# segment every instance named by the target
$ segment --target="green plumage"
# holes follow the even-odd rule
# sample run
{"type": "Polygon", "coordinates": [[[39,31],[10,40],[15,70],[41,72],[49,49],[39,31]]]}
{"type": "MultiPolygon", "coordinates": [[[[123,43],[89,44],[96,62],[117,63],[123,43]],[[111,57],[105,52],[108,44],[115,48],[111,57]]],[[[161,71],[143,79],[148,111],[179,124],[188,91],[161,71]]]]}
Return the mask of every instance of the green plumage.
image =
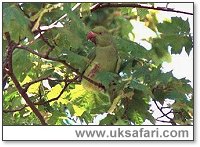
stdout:
{"type": "MultiPolygon", "coordinates": [[[[118,52],[115,47],[113,43],[111,34],[103,27],[99,26],[101,27],[96,27],[91,31],[95,33],[95,41],[93,40],[94,41],[96,45],[95,52],[93,55],[93,59],[91,59],[91,61],[88,67],[85,71],[84,76],[85,76],[91,79],[96,82],[100,83],[100,81],[97,81],[95,78],[97,74],[97,73],[104,72],[110,72],[117,73],[119,69],[120,62],[118,54],[118,52]]],[[[99,87],[90,82],[85,79],[83,79],[82,82],[83,87],[87,90],[91,90],[100,91],[99,87]]]]}

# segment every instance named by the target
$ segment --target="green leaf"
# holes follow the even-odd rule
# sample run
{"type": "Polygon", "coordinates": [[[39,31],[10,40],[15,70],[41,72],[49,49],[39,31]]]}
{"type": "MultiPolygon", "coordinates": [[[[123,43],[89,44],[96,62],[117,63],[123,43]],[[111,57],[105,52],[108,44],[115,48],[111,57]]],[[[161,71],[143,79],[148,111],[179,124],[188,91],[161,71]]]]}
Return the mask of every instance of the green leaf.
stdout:
{"type": "Polygon", "coordinates": [[[166,43],[166,41],[164,39],[160,38],[157,38],[153,39],[152,45],[152,49],[150,51],[151,57],[156,64],[158,65],[164,62],[164,61],[169,62],[171,62],[171,56],[169,52],[168,51],[168,43],[166,43]]]}
{"type": "Polygon", "coordinates": [[[23,9],[26,14],[30,16],[31,16],[35,14],[43,7],[43,3],[34,3],[22,2],[24,3],[20,3],[22,4],[20,5],[23,9]]]}
{"type": "Polygon", "coordinates": [[[82,56],[70,51],[66,50],[65,50],[63,54],[63,56],[62,54],[59,58],[64,60],[72,66],[77,69],[79,69],[80,72],[83,72],[86,68],[89,62],[89,61],[86,57],[82,56]]]}
{"type": "Polygon", "coordinates": [[[52,125],[56,124],[56,123],[59,119],[60,115],[61,116],[59,111],[53,111],[52,115],[48,121],[48,124],[52,125]]]}
{"type": "Polygon", "coordinates": [[[22,97],[20,96],[16,97],[12,100],[12,107],[13,109],[20,108],[21,104],[22,106],[21,100],[22,102],[22,97]]]}
{"type": "MultiPolygon", "coordinates": [[[[43,35],[47,38],[52,45],[56,46],[52,52],[50,53],[55,56],[56,54],[57,58],[61,54],[67,50],[68,51],[72,51],[81,54],[85,52],[85,48],[86,36],[85,32],[82,29],[81,33],[78,29],[77,31],[78,28],[72,28],[71,23],[68,27],[67,23],[64,27],[60,28],[55,28],[48,32],[43,35]],[[85,37],[82,37],[83,36],[85,37]]],[[[48,49],[48,47],[44,46],[40,46],[43,47],[39,50],[43,49],[44,50],[45,48],[48,49]]]]}
{"type": "Polygon", "coordinates": [[[118,119],[116,123],[113,124],[116,125],[121,125],[119,126],[123,125],[127,125],[125,126],[129,125],[129,122],[126,120],[122,119],[118,119]]]}
{"type": "Polygon", "coordinates": [[[121,7],[121,12],[123,15],[127,15],[127,14],[131,15],[132,11],[132,8],[123,7],[122,9],[121,7]]]}
{"type": "MultiPolygon", "coordinates": [[[[58,74],[53,71],[56,69],[52,68],[49,68],[47,69],[42,72],[42,76],[40,77],[42,77],[45,76],[43,77],[50,75],[48,76],[52,75],[52,77],[55,77],[55,74],[58,74]]],[[[59,77],[60,77],[60,76],[59,75],[59,77]]]]}
{"type": "Polygon", "coordinates": [[[81,119],[82,117],[87,124],[92,122],[93,120],[93,116],[89,113],[86,111],[82,114],[81,119]]]}
{"type": "Polygon", "coordinates": [[[29,19],[32,21],[36,21],[32,29],[32,32],[36,30],[37,30],[40,25],[40,23],[44,15],[45,14],[50,12],[54,10],[55,9],[59,8],[63,5],[60,3],[56,4],[52,5],[54,4],[46,4],[44,8],[41,8],[39,12],[38,12],[29,19]]]}
{"type": "Polygon", "coordinates": [[[94,99],[95,104],[93,108],[91,109],[90,113],[93,114],[98,114],[102,113],[107,112],[110,107],[110,100],[108,96],[109,95],[107,95],[100,93],[96,93],[95,95],[96,97],[94,99]]]}
{"type": "Polygon", "coordinates": [[[34,31],[37,30],[40,24],[40,21],[42,19],[42,16],[47,12],[48,12],[45,8],[43,8],[40,11],[30,18],[31,21],[36,21],[32,29],[32,33],[34,31]],[[37,21],[36,20],[37,20],[37,21]]]}
{"type": "Polygon", "coordinates": [[[76,34],[78,34],[79,37],[83,39],[86,39],[86,36],[85,38],[87,31],[88,33],[88,29],[85,26],[81,19],[80,18],[79,12],[78,14],[72,11],[70,5],[66,3],[64,3],[64,7],[63,5],[64,9],[62,10],[68,14],[68,17],[70,20],[69,26],[70,30],[76,34]]]}
{"type": "Polygon", "coordinates": [[[19,80],[19,81],[23,81],[23,80],[26,76],[27,74],[31,69],[34,65],[31,61],[30,58],[31,58],[29,53],[22,50],[15,50],[13,53],[13,61],[12,59],[13,65],[13,69],[16,76],[19,80]]]}
{"type": "Polygon", "coordinates": [[[74,108],[75,114],[73,115],[78,116],[80,116],[87,110],[83,107],[78,107],[77,105],[73,105],[73,110],[74,108]]]}
{"type": "Polygon", "coordinates": [[[85,90],[82,85],[78,85],[76,84],[74,89],[70,90],[69,93],[69,99],[71,103],[71,104],[79,106],[85,108],[87,112],[90,112],[90,114],[97,114],[102,113],[108,110],[108,108],[110,104],[109,97],[107,95],[100,93],[89,91],[85,90]]]}
{"type": "Polygon", "coordinates": [[[54,29],[50,32],[45,35],[47,36],[51,36],[53,41],[55,41],[57,46],[61,48],[66,48],[70,49],[71,48],[76,49],[82,46],[82,39],[78,34],[74,33],[71,29],[67,27],[62,27],[64,28],[58,28],[54,29]]]}
{"type": "MultiPolygon", "coordinates": [[[[141,125],[144,121],[141,115],[136,111],[134,111],[131,116],[132,119],[136,125],[141,125]]],[[[130,117],[130,116],[129,115],[129,117],[130,117]]]]}
{"type": "Polygon", "coordinates": [[[95,78],[98,82],[99,80],[101,84],[102,83],[106,88],[110,88],[109,87],[111,83],[111,82],[115,82],[117,79],[118,75],[114,73],[110,72],[100,72],[96,74],[95,78]]]}
{"type": "Polygon", "coordinates": [[[190,34],[190,28],[188,20],[185,21],[181,19],[183,18],[177,17],[172,17],[170,22],[165,21],[165,22],[158,24],[158,31],[162,33],[161,36],[164,43],[167,47],[170,46],[171,46],[172,50],[172,53],[179,54],[182,52],[183,47],[185,47],[185,49],[188,55],[190,55],[189,54],[193,47],[193,43],[192,38],[190,34]],[[174,41],[177,40],[179,41],[174,41]]]}
{"type": "Polygon", "coordinates": [[[3,93],[4,100],[3,98],[4,102],[11,102],[13,98],[14,99],[16,97],[20,96],[19,95],[17,91],[11,91],[7,92],[7,91],[3,93]]]}
{"type": "Polygon", "coordinates": [[[144,19],[149,12],[148,9],[142,8],[137,8],[137,15],[141,18],[139,19],[144,19]]]}
{"type": "Polygon", "coordinates": [[[27,46],[34,50],[40,52],[38,53],[44,54],[48,51],[49,47],[48,46],[44,41],[40,40],[36,39],[38,40],[34,40],[34,42],[27,46]]]}
{"type": "Polygon", "coordinates": [[[171,47],[171,52],[174,54],[179,54],[181,53],[183,48],[185,48],[186,52],[187,50],[188,56],[193,46],[193,44],[192,39],[190,35],[189,36],[183,35],[177,35],[171,34],[169,35],[161,35],[163,39],[164,42],[165,40],[165,44],[171,47]],[[174,41],[174,40],[178,40],[179,41],[174,41]]]}
{"type": "Polygon", "coordinates": [[[127,55],[125,56],[129,56],[131,55],[132,57],[139,58],[144,58],[149,59],[148,51],[145,48],[138,44],[134,42],[124,39],[115,37],[114,40],[114,42],[118,50],[123,53],[127,55]]]}
{"type": "Polygon", "coordinates": [[[100,125],[111,125],[114,123],[112,122],[116,122],[116,116],[114,115],[108,114],[105,118],[100,121],[100,125]]]}
{"type": "Polygon", "coordinates": [[[140,83],[138,82],[140,81],[132,80],[130,84],[130,87],[144,92],[146,94],[152,96],[151,90],[147,85],[140,83]]]}
{"type": "Polygon", "coordinates": [[[162,84],[166,85],[167,84],[171,81],[172,81],[173,77],[172,71],[164,73],[163,73],[159,67],[157,68],[155,68],[151,71],[153,72],[148,73],[150,74],[150,77],[145,79],[148,80],[149,80],[150,84],[153,86],[155,86],[156,82],[158,84],[162,84]]]}
{"type": "Polygon", "coordinates": [[[89,16],[91,13],[90,9],[91,3],[81,3],[81,13],[83,17],[89,16]]]}
{"type": "Polygon", "coordinates": [[[175,100],[179,102],[180,101],[186,103],[188,103],[189,100],[187,96],[188,94],[192,94],[193,92],[193,91],[192,87],[188,84],[188,80],[182,79],[179,80],[174,78],[173,81],[172,80],[169,84],[169,86],[172,90],[168,93],[167,97],[168,97],[175,100]]]}
{"type": "Polygon", "coordinates": [[[131,121],[133,121],[135,124],[140,125],[144,122],[146,118],[149,118],[147,119],[152,120],[152,116],[150,112],[148,111],[149,109],[149,102],[150,100],[145,95],[142,91],[134,90],[134,95],[132,99],[130,100],[128,105],[127,112],[126,112],[131,121]]]}
{"type": "Polygon", "coordinates": [[[18,7],[14,4],[8,5],[7,3],[3,3],[3,32],[9,32],[12,40],[13,40],[18,43],[19,39],[22,39],[26,37],[30,40],[34,39],[33,38],[33,34],[31,33],[30,26],[30,22],[29,20],[18,7]]]}
{"type": "Polygon", "coordinates": [[[164,80],[164,82],[163,83],[162,78],[164,79],[166,74],[166,79],[169,74],[170,73],[165,73],[164,75],[163,73],[161,79],[157,79],[160,80],[160,81],[158,86],[154,88],[154,92],[153,93],[155,97],[159,102],[163,103],[166,98],[171,99],[172,99],[178,102],[189,103],[190,100],[189,100],[187,95],[192,94],[192,88],[188,83],[188,81],[184,79],[180,79],[180,80],[173,77],[172,76],[169,78],[170,80],[164,80]]]}
{"type": "Polygon", "coordinates": [[[128,20],[123,17],[117,17],[116,20],[118,24],[119,22],[120,30],[120,34],[122,38],[129,39],[129,33],[132,33],[133,27],[129,20],[128,20]]]}
{"type": "Polygon", "coordinates": [[[171,20],[171,22],[167,21],[162,22],[164,23],[159,23],[157,29],[158,27],[158,31],[164,34],[189,34],[190,30],[190,28],[188,18],[185,22],[181,17],[172,17],[171,20]]]}
{"type": "Polygon", "coordinates": [[[193,114],[193,108],[189,107],[187,104],[180,102],[176,102],[171,106],[173,107],[173,111],[177,112],[174,114],[174,118],[173,118],[175,122],[181,125],[189,125],[193,123],[193,118],[192,120],[193,114]]]}

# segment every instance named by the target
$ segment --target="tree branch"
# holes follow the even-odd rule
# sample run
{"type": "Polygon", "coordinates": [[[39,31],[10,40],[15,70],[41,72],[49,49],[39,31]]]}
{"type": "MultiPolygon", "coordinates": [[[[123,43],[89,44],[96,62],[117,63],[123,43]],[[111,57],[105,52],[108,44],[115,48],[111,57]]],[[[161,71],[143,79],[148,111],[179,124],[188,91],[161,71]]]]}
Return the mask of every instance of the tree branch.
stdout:
{"type": "MultiPolygon", "coordinates": [[[[65,81],[65,84],[62,90],[58,96],[47,101],[41,102],[32,103],[35,105],[44,105],[44,104],[52,102],[58,100],[63,93],[69,85],[70,84],[76,81],[79,77],[78,76],[74,76],[76,77],[70,80],[65,81]]],[[[29,105],[25,104],[27,105],[25,105],[20,108],[13,110],[3,110],[4,113],[13,112],[21,111],[22,110],[27,107],[29,107],[29,105]]]]}
{"type": "Polygon", "coordinates": [[[31,17],[27,14],[25,12],[22,7],[18,4],[16,4],[16,8],[17,6],[27,18],[29,18],[31,17]]]}
{"type": "Polygon", "coordinates": [[[170,120],[170,122],[172,125],[176,125],[176,124],[173,119],[168,116],[168,114],[165,114],[162,110],[158,105],[157,101],[154,99],[153,100],[156,106],[160,111],[163,115],[162,117],[164,117],[164,116],[170,120]]]}
{"type": "Polygon", "coordinates": [[[157,119],[155,120],[160,122],[167,123],[172,123],[174,122],[162,120],[157,119]]]}
{"type": "Polygon", "coordinates": [[[168,114],[173,113],[171,109],[169,112],[165,113],[165,115],[163,115],[157,118],[158,119],[162,118],[167,116],[168,114]]]}
{"type": "Polygon", "coordinates": [[[47,125],[47,124],[44,119],[40,112],[38,110],[34,105],[27,95],[25,90],[22,88],[15,75],[13,72],[12,63],[12,58],[13,52],[17,45],[17,44],[13,42],[8,40],[10,44],[8,46],[7,53],[8,51],[8,56],[7,60],[8,68],[7,70],[4,70],[10,77],[15,85],[15,87],[16,87],[18,91],[24,99],[26,102],[30,107],[34,113],[38,118],[42,124],[43,125],[47,125]]]}
{"type": "Polygon", "coordinates": [[[47,38],[45,38],[41,30],[40,31],[40,26],[39,28],[40,32],[39,32],[41,40],[43,40],[47,45],[48,46],[50,47],[46,53],[46,56],[49,56],[50,52],[56,47],[54,45],[50,44],[47,38]]]}
{"type": "Polygon", "coordinates": [[[47,103],[49,103],[53,101],[58,100],[63,93],[70,84],[75,81],[80,77],[78,76],[74,76],[76,77],[72,79],[65,82],[65,84],[62,90],[58,96],[49,100],[48,101],[35,103],[35,105],[43,105],[47,103]]]}
{"type": "Polygon", "coordinates": [[[27,91],[27,90],[31,85],[41,81],[45,80],[49,78],[49,76],[45,76],[47,77],[41,77],[37,79],[23,85],[25,91],[27,91]]]}
{"type": "Polygon", "coordinates": [[[166,107],[161,107],[161,109],[169,109],[171,107],[168,106],[166,107]]]}
{"type": "Polygon", "coordinates": [[[13,73],[9,72],[6,73],[11,77],[11,78],[13,82],[15,85],[15,86],[18,90],[18,91],[24,99],[28,105],[32,110],[38,118],[42,124],[43,125],[47,125],[47,124],[44,119],[40,112],[38,110],[34,105],[30,99],[29,99],[28,95],[27,95],[25,90],[21,87],[17,79],[13,73]]]}
{"type": "Polygon", "coordinates": [[[64,60],[59,59],[52,57],[47,56],[43,54],[36,52],[32,49],[25,46],[19,45],[17,47],[18,49],[22,49],[31,53],[45,59],[54,61],[62,63],[64,65],[80,76],[80,77],[85,79],[96,86],[97,86],[105,91],[105,88],[103,84],[102,86],[102,84],[95,81],[85,76],[80,72],[79,71],[79,70],[75,68],[68,63],[64,60]]]}
{"type": "Polygon", "coordinates": [[[100,9],[104,8],[119,7],[126,7],[137,8],[141,8],[150,9],[164,11],[173,12],[180,13],[184,14],[193,15],[193,13],[181,11],[172,9],[173,8],[161,7],[147,6],[135,3],[101,3],[101,4],[94,6],[91,7],[91,12],[93,12],[100,9]]]}

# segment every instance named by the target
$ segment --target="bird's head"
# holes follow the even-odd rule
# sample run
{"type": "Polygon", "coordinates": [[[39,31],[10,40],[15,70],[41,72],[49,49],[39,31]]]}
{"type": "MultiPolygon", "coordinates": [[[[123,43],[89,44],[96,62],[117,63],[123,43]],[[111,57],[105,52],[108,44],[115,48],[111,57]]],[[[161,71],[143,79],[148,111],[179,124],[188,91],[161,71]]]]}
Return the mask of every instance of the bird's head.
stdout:
{"type": "Polygon", "coordinates": [[[91,30],[87,35],[87,39],[93,42],[94,43],[96,44],[94,45],[101,46],[107,46],[111,44],[112,42],[112,38],[110,34],[107,29],[101,26],[98,26],[91,30]]]}

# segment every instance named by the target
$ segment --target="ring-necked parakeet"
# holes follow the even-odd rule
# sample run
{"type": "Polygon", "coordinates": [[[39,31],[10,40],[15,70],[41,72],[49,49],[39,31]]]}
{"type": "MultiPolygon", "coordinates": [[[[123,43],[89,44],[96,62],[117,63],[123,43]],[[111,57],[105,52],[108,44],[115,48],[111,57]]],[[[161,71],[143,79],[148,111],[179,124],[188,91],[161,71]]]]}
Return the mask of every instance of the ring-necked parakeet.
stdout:
{"type": "MultiPolygon", "coordinates": [[[[89,65],[85,71],[83,75],[91,79],[96,82],[100,83],[100,81],[97,81],[95,78],[98,73],[103,72],[107,72],[118,73],[118,72],[120,65],[120,59],[118,55],[118,52],[113,42],[113,38],[111,34],[109,33],[107,29],[101,26],[99,26],[92,29],[92,31],[87,34],[87,39],[91,41],[95,44],[95,51],[93,55],[93,58],[89,61],[91,61],[89,65]]],[[[85,79],[83,79],[82,82],[83,87],[87,90],[91,90],[100,91],[100,88],[92,83],[85,79]]],[[[109,91],[107,88],[106,91],[109,91]]]]}

